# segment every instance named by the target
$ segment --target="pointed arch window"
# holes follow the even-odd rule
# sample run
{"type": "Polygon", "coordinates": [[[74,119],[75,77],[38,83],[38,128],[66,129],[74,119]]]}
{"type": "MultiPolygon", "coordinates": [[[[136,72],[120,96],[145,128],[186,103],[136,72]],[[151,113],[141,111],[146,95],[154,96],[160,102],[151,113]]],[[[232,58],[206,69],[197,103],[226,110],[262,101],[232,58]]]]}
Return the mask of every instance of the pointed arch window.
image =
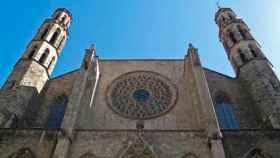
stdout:
{"type": "Polygon", "coordinates": [[[42,55],[39,60],[40,65],[41,64],[44,64],[46,60],[48,55],[49,55],[49,49],[47,49],[49,48],[45,49],[44,53],[42,55]]]}
{"type": "Polygon", "coordinates": [[[37,49],[37,46],[34,46],[28,56],[29,59],[32,59],[37,49]]]}
{"type": "Polygon", "coordinates": [[[225,23],[225,17],[223,16],[221,18],[223,23],[224,21],[225,23]]]}
{"type": "Polygon", "coordinates": [[[94,154],[90,153],[86,153],[82,155],[81,154],[80,158],[96,158],[96,156],[94,154]]]}
{"type": "Polygon", "coordinates": [[[61,22],[62,23],[64,23],[66,19],[66,16],[63,16],[61,22]]]}
{"type": "Polygon", "coordinates": [[[240,53],[240,57],[243,63],[247,62],[247,59],[244,53],[240,53]]]}
{"type": "Polygon", "coordinates": [[[250,44],[249,47],[251,54],[252,52],[253,57],[258,57],[257,52],[253,46],[253,45],[250,44]]]}
{"type": "Polygon", "coordinates": [[[261,149],[256,148],[256,149],[251,150],[245,158],[273,158],[271,155],[265,152],[261,149]]]}
{"type": "Polygon", "coordinates": [[[65,37],[64,35],[60,41],[58,48],[61,49],[63,42],[64,44],[65,37]]]}
{"type": "Polygon", "coordinates": [[[49,31],[48,27],[47,29],[46,27],[41,36],[42,41],[43,40],[45,39],[47,34],[49,31]]]}
{"type": "Polygon", "coordinates": [[[197,156],[195,156],[195,155],[191,153],[189,153],[185,154],[182,158],[197,158],[197,156]]]}
{"type": "Polygon", "coordinates": [[[35,154],[30,150],[32,149],[26,148],[22,148],[20,149],[16,152],[7,157],[8,158],[36,158],[35,154]]]}
{"type": "Polygon", "coordinates": [[[66,108],[68,101],[68,97],[64,95],[57,97],[53,104],[50,108],[50,112],[49,117],[47,124],[48,128],[60,128],[61,124],[63,120],[66,108]]]}
{"type": "Polygon", "coordinates": [[[234,44],[238,42],[237,41],[233,32],[231,30],[229,33],[229,36],[231,40],[234,44]]]}
{"type": "Polygon", "coordinates": [[[216,97],[215,102],[216,102],[215,109],[218,119],[219,123],[222,128],[226,128],[230,129],[239,128],[239,125],[235,117],[233,108],[229,98],[225,95],[221,94],[220,95],[216,97]]]}
{"type": "Polygon", "coordinates": [[[57,29],[52,36],[50,42],[50,44],[54,45],[56,43],[57,39],[61,32],[61,31],[58,27],[57,29]]]}
{"type": "Polygon", "coordinates": [[[61,13],[57,13],[55,17],[56,20],[58,20],[61,15],[61,13]]]}
{"type": "Polygon", "coordinates": [[[229,13],[228,15],[229,19],[229,20],[233,20],[234,18],[234,16],[233,15],[229,13]]]}
{"type": "Polygon", "coordinates": [[[246,39],[246,30],[239,25],[237,27],[239,32],[243,39],[246,39]]]}
{"type": "Polygon", "coordinates": [[[240,58],[242,62],[242,63],[246,63],[248,60],[246,56],[241,49],[238,49],[238,51],[240,58]]]}

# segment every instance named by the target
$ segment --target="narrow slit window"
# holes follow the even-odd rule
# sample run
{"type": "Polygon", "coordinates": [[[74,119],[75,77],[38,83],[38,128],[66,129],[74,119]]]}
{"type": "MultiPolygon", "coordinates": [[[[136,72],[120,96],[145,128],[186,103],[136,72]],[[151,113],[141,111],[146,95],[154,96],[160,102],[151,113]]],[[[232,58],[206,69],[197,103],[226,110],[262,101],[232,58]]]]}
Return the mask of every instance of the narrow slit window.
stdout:
{"type": "Polygon", "coordinates": [[[229,36],[231,40],[234,44],[238,42],[237,41],[233,32],[229,32],[229,36]]]}
{"type": "Polygon", "coordinates": [[[258,57],[257,53],[255,49],[252,45],[249,45],[250,52],[252,53],[253,57],[258,57]]]}
{"type": "Polygon", "coordinates": [[[45,39],[47,34],[47,33],[50,31],[46,28],[43,33],[42,32],[41,39],[45,40],[43,39],[45,39]]]}
{"type": "Polygon", "coordinates": [[[64,23],[66,19],[66,17],[64,15],[61,21],[61,23],[64,23]]]}
{"type": "Polygon", "coordinates": [[[246,39],[246,30],[243,29],[243,27],[242,29],[240,25],[237,26],[239,32],[242,37],[242,39],[246,39]]]}
{"type": "Polygon", "coordinates": [[[32,59],[37,49],[36,45],[35,47],[33,47],[28,57],[30,59],[32,59]]]}
{"type": "Polygon", "coordinates": [[[57,39],[60,34],[61,30],[59,29],[57,29],[52,36],[51,41],[50,39],[50,44],[54,45],[56,43],[57,39]]]}
{"type": "Polygon", "coordinates": [[[65,36],[63,36],[63,37],[60,41],[58,48],[61,49],[63,42],[64,44],[65,36]]]}
{"type": "Polygon", "coordinates": [[[49,49],[46,49],[44,53],[42,55],[39,60],[39,63],[44,64],[46,60],[49,53],[49,49]]]}
{"type": "Polygon", "coordinates": [[[232,14],[228,14],[229,19],[232,20],[234,19],[234,16],[232,14]]]}
{"type": "Polygon", "coordinates": [[[247,62],[247,57],[246,56],[241,49],[238,49],[238,51],[240,58],[243,63],[247,62]]]}

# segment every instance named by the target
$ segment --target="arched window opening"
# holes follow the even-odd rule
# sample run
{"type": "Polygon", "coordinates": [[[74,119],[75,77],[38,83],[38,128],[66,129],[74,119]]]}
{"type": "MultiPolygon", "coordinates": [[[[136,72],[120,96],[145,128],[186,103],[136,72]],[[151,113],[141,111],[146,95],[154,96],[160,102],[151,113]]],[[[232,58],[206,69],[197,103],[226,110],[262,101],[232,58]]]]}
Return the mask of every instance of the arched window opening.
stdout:
{"type": "Polygon", "coordinates": [[[225,128],[230,129],[239,128],[239,125],[235,117],[233,108],[229,98],[225,95],[220,94],[220,95],[215,98],[215,100],[216,106],[215,104],[215,109],[219,123],[221,127],[221,128],[225,128]]]}
{"type": "Polygon", "coordinates": [[[55,57],[52,57],[50,64],[49,62],[48,70],[50,70],[53,66],[53,65],[55,62],[55,57]]]}
{"type": "Polygon", "coordinates": [[[22,148],[20,149],[16,152],[12,154],[9,156],[7,157],[10,158],[36,158],[35,154],[30,150],[32,149],[26,148],[22,148]]]}
{"type": "Polygon", "coordinates": [[[84,61],[84,69],[87,70],[88,68],[88,62],[86,61],[84,61]]]}
{"type": "Polygon", "coordinates": [[[64,35],[60,41],[58,48],[61,49],[63,43],[65,39],[65,37],[64,35]]]}
{"type": "Polygon", "coordinates": [[[61,124],[63,120],[66,108],[68,101],[68,97],[64,95],[63,95],[56,98],[53,104],[50,108],[50,112],[49,117],[47,124],[48,128],[60,128],[61,124]]]}
{"type": "Polygon", "coordinates": [[[50,44],[54,45],[56,42],[59,35],[61,31],[59,28],[54,32],[54,33],[50,41],[50,44]]]}
{"type": "Polygon", "coordinates": [[[66,17],[67,16],[63,16],[61,22],[61,23],[65,23],[66,17]]]}
{"type": "Polygon", "coordinates": [[[233,15],[229,13],[228,16],[230,20],[233,20],[234,19],[233,15]]]}
{"type": "Polygon", "coordinates": [[[60,16],[59,12],[55,17],[56,20],[58,20],[60,16]]]}
{"type": "Polygon", "coordinates": [[[257,52],[253,46],[251,45],[249,45],[250,52],[252,53],[253,57],[258,57],[257,52]]]}
{"type": "Polygon", "coordinates": [[[234,44],[238,42],[237,41],[233,32],[229,32],[229,36],[231,40],[234,44]]]}
{"type": "Polygon", "coordinates": [[[247,158],[273,158],[271,155],[265,152],[261,149],[256,148],[256,149],[251,150],[246,157],[247,158]]]}
{"type": "Polygon", "coordinates": [[[28,57],[30,59],[32,59],[37,49],[37,46],[36,46],[34,47],[33,47],[28,57]]]}
{"type": "Polygon", "coordinates": [[[48,27],[47,29],[46,27],[41,36],[42,41],[43,40],[45,39],[47,34],[49,31],[48,27]]]}
{"type": "Polygon", "coordinates": [[[39,61],[40,64],[44,64],[46,60],[49,53],[49,49],[47,48],[40,58],[39,61]]]}
{"type": "Polygon", "coordinates": [[[90,153],[86,153],[82,155],[81,154],[80,158],[96,158],[96,156],[94,154],[90,153]]]}
{"type": "Polygon", "coordinates": [[[240,57],[243,63],[247,62],[247,59],[244,53],[240,53],[240,57]]]}
{"type": "Polygon", "coordinates": [[[221,18],[223,23],[224,21],[225,23],[225,17],[223,16],[221,18]]]}
{"type": "Polygon", "coordinates": [[[242,37],[242,39],[246,39],[246,30],[244,30],[239,24],[237,27],[239,32],[242,37]]]}
{"type": "Polygon", "coordinates": [[[185,154],[182,158],[197,158],[197,156],[195,156],[195,155],[191,153],[189,153],[185,154]]]}

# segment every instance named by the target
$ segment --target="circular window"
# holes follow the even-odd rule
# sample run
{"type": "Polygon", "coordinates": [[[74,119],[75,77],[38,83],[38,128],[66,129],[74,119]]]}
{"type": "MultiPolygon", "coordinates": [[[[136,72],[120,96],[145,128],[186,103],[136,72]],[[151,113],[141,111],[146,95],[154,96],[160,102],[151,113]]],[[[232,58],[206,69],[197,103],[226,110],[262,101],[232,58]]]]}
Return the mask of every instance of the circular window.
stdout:
{"type": "Polygon", "coordinates": [[[127,73],[119,77],[112,82],[108,89],[107,96],[107,100],[110,107],[117,113],[123,116],[128,118],[139,119],[149,119],[160,115],[168,111],[175,105],[177,98],[177,89],[175,85],[170,82],[170,80],[160,74],[146,71],[137,71],[133,72],[127,73]]]}
{"type": "Polygon", "coordinates": [[[147,90],[143,89],[138,89],[134,91],[133,94],[134,99],[138,102],[144,102],[148,100],[150,95],[150,94],[147,90]]]}

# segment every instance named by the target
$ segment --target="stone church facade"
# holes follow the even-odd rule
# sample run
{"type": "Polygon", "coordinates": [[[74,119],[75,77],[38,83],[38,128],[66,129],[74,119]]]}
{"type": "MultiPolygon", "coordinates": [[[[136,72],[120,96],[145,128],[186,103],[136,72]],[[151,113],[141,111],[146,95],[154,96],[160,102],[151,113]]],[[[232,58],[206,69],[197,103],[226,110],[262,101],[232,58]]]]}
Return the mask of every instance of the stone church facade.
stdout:
{"type": "Polygon", "coordinates": [[[86,49],[84,58],[79,69],[70,72],[54,78],[50,78],[61,51],[68,37],[68,31],[72,18],[71,14],[67,9],[62,8],[56,10],[53,15],[44,22],[17,63],[0,92],[0,158],[7,158],[276,158],[280,157],[280,85],[279,80],[273,71],[271,64],[262,51],[260,46],[251,34],[246,23],[229,8],[220,8],[214,17],[219,29],[219,38],[236,73],[236,77],[230,77],[203,67],[199,59],[198,50],[190,44],[185,57],[179,60],[115,60],[101,59],[97,56],[94,45],[86,49]]]}

